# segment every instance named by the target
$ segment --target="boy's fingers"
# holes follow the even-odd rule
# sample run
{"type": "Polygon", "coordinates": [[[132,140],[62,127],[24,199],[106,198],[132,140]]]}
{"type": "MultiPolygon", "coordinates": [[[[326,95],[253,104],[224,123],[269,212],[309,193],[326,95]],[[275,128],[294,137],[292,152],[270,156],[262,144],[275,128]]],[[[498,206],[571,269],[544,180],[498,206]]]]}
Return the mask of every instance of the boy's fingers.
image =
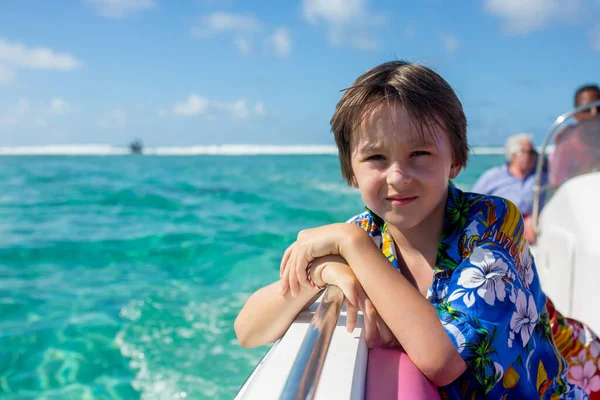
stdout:
{"type": "Polygon", "coordinates": [[[295,243],[291,245],[285,250],[285,251],[280,264],[280,279],[282,278],[284,269],[294,248],[295,243]]]}
{"type": "MultiPolygon", "coordinates": [[[[358,296],[358,287],[356,283],[351,280],[341,278],[334,281],[329,282],[325,280],[322,271],[321,274],[321,280],[325,283],[334,285],[340,288],[343,293],[347,303],[355,307],[359,307],[358,296]]],[[[335,268],[335,266],[331,266],[330,268],[335,268]]],[[[331,273],[329,277],[331,278],[331,273]]]]}
{"type": "Polygon", "coordinates": [[[311,287],[311,286],[308,280],[306,271],[309,264],[308,262],[305,263],[304,257],[298,257],[298,262],[296,266],[296,276],[298,280],[299,284],[303,285],[307,287],[311,287]]]}
{"type": "Polygon", "coordinates": [[[288,262],[288,267],[286,268],[288,271],[288,275],[289,287],[293,297],[295,297],[299,292],[299,285],[296,273],[295,273],[298,255],[297,248],[292,253],[288,262]]]}
{"type": "Polygon", "coordinates": [[[349,333],[353,332],[356,326],[357,319],[358,313],[358,307],[355,307],[357,306],[350,304],[347,300],[346,305],[346,326],[347,330],[349,333]]]}
{"type": "Polygon", "coordinates": [[[285,295],[289,289],[288,274],[288,273],[287,269],[284,269],[282,276],[280,280],[280,293],[281,295],[285,295]]]}
{"type": "Polygon", "coordinates": [[[377,346],[377,313],[375,308],[370,300],[365,296],[361,296],[361,307],[363,311],[365,322],[365,337],[367,344],[368,348],[373,348],[377,346]]]}
{"type": "Polygon", "coordinates": [[[347,287],[344,291],[347,301],[351,303],[354,307],[358,308],[359,306],[359,292],[360,290],[358,286],[353,282],[352,284],[347,285],[347,287]]]}
{"type": "Polygon", "coordinates": [[[381,339],[381,343],[382,347],[392,347],[395,341],[395,337],[394,335],[385,322],[378,315],[378,320],[377,324],[379,332],[381,339]]]}
{"type": "MultiPolygon", "coordinates": [[[[291,249],[290,253],[287,257],[287,260],[282,272],[282,275],[280,280],[281,284],[281,294],[284,295],[291,289],[290,282],[290,262],[294,255],[294,249],[293,245],[288,249],[291,249]]],[[[294,295],[293,291],[291,295],[294,295]]]]}

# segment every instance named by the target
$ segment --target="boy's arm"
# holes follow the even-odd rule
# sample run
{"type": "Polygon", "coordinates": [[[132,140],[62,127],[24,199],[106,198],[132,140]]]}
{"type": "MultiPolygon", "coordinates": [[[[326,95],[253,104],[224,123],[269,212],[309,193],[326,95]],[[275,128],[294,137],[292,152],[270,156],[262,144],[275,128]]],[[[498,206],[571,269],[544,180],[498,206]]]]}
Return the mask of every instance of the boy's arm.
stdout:
{"type": "MultiPolygon", "coordinates": [[[[470,213],[477,216],[459,240],[465,244],[461,251],[461,260],[453,269],[450,278],[444,284],[444,292],[431,304],[395,270],[365,236],[355,235],[345,242],[341,252],[382,317],[416,365],[437,386],[451,383],[463,373],[470,384],[487,394],[524,352],[530,353],[537,347],[552,355],[552,339],[544,337],[547,327],[538,328],[538,323],[546,323],[545,299],[529,249],[523,235],[523,220],[517,207],[508,200],[490,197],[471,205],[470,213]]],[[[549,361],[559,365],[561,361],[558,357],[549,361]]]]}
{"type": "Polygon", "coordinates": [[[280,293],[280,282],[277,281],[256,291],[247,301],[234,322],[234,327],[238,340],[242,346],[248,348],[255,347],[271,343],[282,337],[300,312],[311,304],[317,299],[320,292],[317,288],[302,286],[296,297],[292,297],[289,292],[283,297],[280,293]]]}
{"type": "Polygon", "coordinates": [[[373,303],[378,313],[387,324],[413,362],[432,383],[438,386],[444,386],[454,381],[466,370],[467,366],[451,341],[441,323],[438,315],[433,305],[399,273],[394,269],[386,258],[373,243],[372,239],[362,231],[358,231],[349,238],[346,245],[342,249],[342,255],[350,265],[366,293],[373,303]]]}
{"type": "Polygon", "coordinates": [[[334,224],[302,231],[293,246],[294,250],[297,254],[282,262],[282,278],[290,277],[290,287],[306,288],[311,286],[306,281],[306,266],[311,260],[332,254],[340,254],[351,267],[359,282],[379,314],[415,364],[435,385],[442,386],[451,383],[465,371],[466,365],[445,331],[435,309],[401,274],[396,271],[374,243],[373,239],[360,225],[346,224],[334,224]]]}

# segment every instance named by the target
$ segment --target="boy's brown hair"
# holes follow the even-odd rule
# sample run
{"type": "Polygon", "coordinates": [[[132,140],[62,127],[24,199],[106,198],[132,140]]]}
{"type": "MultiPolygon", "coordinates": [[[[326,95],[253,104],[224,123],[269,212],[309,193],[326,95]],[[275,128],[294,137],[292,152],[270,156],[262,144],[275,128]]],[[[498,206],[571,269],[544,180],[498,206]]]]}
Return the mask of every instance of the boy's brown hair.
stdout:
{"type": "Polygon", "coordinates": [[[354,176],[351,165],[352,138],[355,130],[360,127],[361,122],[372,110],[383,102],[398,101],[406,110],[419,129],[432,123],[441,124],[447,132],[455,163],[466,166],[469,148],[466,136],[467,121],[460,101],[451,87],[442,77],[427,67],[402,61],[392,61],[380,65],[366,72],[357,79],[351,87],[347,89],[338,104],[331,120],[331,128],[338,148],[342,174],[350,185],[354,176]]]}

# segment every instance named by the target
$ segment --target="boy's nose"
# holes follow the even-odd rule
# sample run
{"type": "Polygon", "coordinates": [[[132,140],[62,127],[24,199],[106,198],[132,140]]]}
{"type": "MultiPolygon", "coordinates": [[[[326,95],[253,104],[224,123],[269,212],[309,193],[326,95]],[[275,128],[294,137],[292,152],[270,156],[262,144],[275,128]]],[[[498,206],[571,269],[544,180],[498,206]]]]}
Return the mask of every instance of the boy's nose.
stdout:
{"type": "Polygon", "coordinates": [[[393,166],[388,170],[387,179],[387,183],[391,185],[400,186],[408,184],[412,180],[412,176],[407,168],[403,168],[400,166],[393,166]]]}

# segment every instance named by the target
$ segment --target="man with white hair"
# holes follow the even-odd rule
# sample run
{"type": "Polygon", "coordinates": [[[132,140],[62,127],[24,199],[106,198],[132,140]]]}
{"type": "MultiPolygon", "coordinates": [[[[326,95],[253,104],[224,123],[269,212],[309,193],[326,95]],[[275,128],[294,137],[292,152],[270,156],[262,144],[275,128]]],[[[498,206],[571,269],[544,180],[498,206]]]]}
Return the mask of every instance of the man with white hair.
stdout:
{"type": "Polygon", "coordinates": [[[472,192],[503,197],[513,202],[520,209],[525,221],[525,235],[530,244],[534,244],[536,239],[532,226],[531,216],[533,207],[535,176],[535,170],[538,154],[532,143],[531,135],[523,133],[509,137],[505,143],[506,164],[491,169],[483,173],[471,189],[472,192]]]}

